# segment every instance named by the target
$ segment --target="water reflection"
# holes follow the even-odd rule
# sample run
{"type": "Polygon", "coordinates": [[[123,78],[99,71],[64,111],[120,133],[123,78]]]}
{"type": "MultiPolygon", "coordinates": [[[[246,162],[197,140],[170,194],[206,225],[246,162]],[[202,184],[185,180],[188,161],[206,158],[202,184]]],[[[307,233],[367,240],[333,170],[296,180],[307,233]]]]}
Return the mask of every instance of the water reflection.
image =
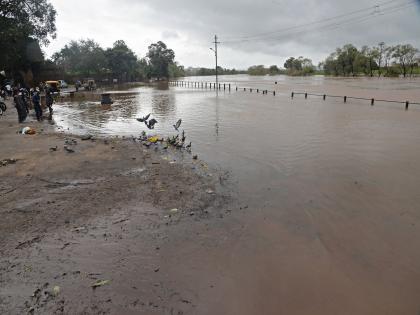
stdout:
{"type": "Polygon", "coordinates": [[[168,89],[162,91],[168,91],[167,93],[162,93],[161,91],[163,90],[157,90],[152,92],[152,97],[151,101],[152,105],[152,111],[154,115],[162,116],[166,117],[171,113],[175,112],[176,110],[176,99],[175,95],[171,92],[170,94],[168,89]]]}

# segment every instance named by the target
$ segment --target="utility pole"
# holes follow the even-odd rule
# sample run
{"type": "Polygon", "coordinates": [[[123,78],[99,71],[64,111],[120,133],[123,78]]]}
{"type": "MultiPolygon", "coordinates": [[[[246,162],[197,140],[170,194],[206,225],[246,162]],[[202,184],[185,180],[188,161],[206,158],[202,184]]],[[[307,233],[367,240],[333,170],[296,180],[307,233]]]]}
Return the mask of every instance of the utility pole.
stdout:
{"type": "Polygon", "coordinates": [[[214,50],[213,48],[209,48],[214,51],[215,55],[216,66],[215,70],[216,74],[216,91],[218,92],[219,87],[218,78],[218,44],[221,44],[218,41],[217,35],[215,35],[214,42],[215,46],[214,50]]]}

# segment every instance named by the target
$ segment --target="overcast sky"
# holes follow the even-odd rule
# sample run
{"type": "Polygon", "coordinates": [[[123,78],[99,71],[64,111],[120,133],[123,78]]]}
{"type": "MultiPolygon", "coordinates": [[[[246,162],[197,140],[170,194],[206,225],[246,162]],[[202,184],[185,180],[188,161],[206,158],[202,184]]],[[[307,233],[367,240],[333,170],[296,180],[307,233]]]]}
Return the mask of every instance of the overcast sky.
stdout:
{"type": "Polygon", "coordinates": [[[246,68],[251,65],[258,64],[282,66],[286,57],[302,55],[313,59],[316,64],[337,47],[350,42],[358,46],[375,44],[381,41],[391,44],[410,43],[420,48],[420,0],[396,0],[392,1],[356,0],[221,0],[79,0],[50,0],[57,10],[57,22],[58,36],[45,50],[49,56],[71,40],[91,37],[105,48],[111,46],[116,40],[123,39],[135,52],[140,58],[146,54],[148,45],[159,40],[163,41],[175,51],[177,61],[186,66],[197,66],[214,67],[214,55],[209,49],[216,33],[220,37],[219,58],[221,66],[229,68],[246,68]]]}

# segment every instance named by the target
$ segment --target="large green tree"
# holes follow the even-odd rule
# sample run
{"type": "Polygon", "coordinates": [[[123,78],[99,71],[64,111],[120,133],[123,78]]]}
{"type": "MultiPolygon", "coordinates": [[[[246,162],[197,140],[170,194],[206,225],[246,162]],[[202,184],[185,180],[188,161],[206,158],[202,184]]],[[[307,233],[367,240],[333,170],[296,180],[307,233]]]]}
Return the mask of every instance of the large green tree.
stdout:
{"type": "Polygon", "coordinates": [[[123,40],[119,40],[114,43],[113,48],[109,48],[104,52],[107,60],[108,66],[114,77],[118,78],[121,81],[125,81],[132,80],[136,77],[137,58],[133,51],[129,48],[123,40]]]}
{"type": "Polygon", "coordinates": [[[57,66],[61,67],[66,73],[73,75],[87,76],[100,75],[108,72],[108,65],[104,50],[100,46],[100,45],[90,38],[86,40],[72,41],[58,52],[53,55],[53,59],[57,66]]]}
{"type": "Polygon", "coordinates": [[[0,0],[0,41],[1,45],[0,54],[0,68],[5,69],[8,74],[14,76],[22,75],[24,77],[29,70],[29,72],[43,61],[40,45],[47,45],[51,38],[55,38],[56,34],[56,28],[55,24],[56,14],[54,7],[50,4],[48,0],[0,0]]]}
{"type": "Polygon", "coordinates": [[[153,44],[148,47],[147,57],[149,60],[151,71],[151,75],[159,80],[163,78],[169,78],[169,65],[174,64],[175,55],[174,51],[166,46],[166,44],[161,41],[153,44]]]}

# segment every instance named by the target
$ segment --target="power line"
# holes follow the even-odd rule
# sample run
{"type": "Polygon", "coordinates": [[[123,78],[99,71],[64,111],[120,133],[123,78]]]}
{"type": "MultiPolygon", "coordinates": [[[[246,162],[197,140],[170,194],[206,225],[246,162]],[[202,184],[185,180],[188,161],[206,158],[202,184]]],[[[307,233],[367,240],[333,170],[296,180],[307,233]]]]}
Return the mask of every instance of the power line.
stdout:
{"type": "MultiPolygon", "coordinates": [[[[284,32],[309,26],[327,22],[344,17],[349,16],[355,15],[359,13],[364,13],[365,15],[367,11],[376,12],[371,10],[378,10],[381,6],[385,6],[391,3],[395,4],[395,0],[391,0],[386,2],[380,3],[373,6],[342,14],[332,17],[319,20],[295,26],[289,27],[275,31],[245,36],[235,37],[235,40],[247,39],[251,39],[255,37],[261,37],[284,32]]],[[[228,36],[226,42],[230,41],[228,36]]],[[[370,14],[372,13],[367,13],[370,14]]]]}
{"type": "Polygon", "coordinates": [[[288,32],[285,36],[289,36],[298,33],[304,32],[308,26],[313,26],[319,24],[323,24],[327,22],[336,20],[344,17],[348,17],[348,19],[330,24],[315,26],[315,28],[311,28],[311,31],[318,29],[324,29],[333,26],[336,28],[341,25],[347,24],[350,22],[357,22],[361,19],[372,18],[392,13],[416,4],[416,1],[411,0],[410,2],[396,3],[392,1],[383,2],[370,7],[342,14],[336,16],[315,21],[308,23],[290,27],[275,31],[246,36],[238,37],[235,39],[228,39],[221,42],[226,43],[238,43],[257,40],[268,39],[276,39],[283,36],[281,33],[288,32]],[[392,2],[393,6],[389,6],[392,2]]]}
{"type": "MultiPolygon", "coordinates": [[[[325,25],[320,26],[311,30],[312,31],[328,31],[337,29],[343,26],[354,24],[356,23],[360,25],[361,23],[374,21],[373,20],[374,17],[384,16],[407,8],[411,6],[415,5],[415,3],[411,3],[397,8],[392,8],[392,10],[384,11],[379,15],[372,16],[372,14],[355,18],[345,20],[342,22],[333,23],[325,25]]],[[[280,39],[294,36],[305,33],[308,33],[308,30],[304,29],[287,34],[280,34],[275,36],[256,39],[254,40],[276,40],[280,39]]],[[[245,41],[240,41],[241,42],[246,42],[245,41]]],[[[251,40],[246,40],[247,42],[251,40]]]]}

